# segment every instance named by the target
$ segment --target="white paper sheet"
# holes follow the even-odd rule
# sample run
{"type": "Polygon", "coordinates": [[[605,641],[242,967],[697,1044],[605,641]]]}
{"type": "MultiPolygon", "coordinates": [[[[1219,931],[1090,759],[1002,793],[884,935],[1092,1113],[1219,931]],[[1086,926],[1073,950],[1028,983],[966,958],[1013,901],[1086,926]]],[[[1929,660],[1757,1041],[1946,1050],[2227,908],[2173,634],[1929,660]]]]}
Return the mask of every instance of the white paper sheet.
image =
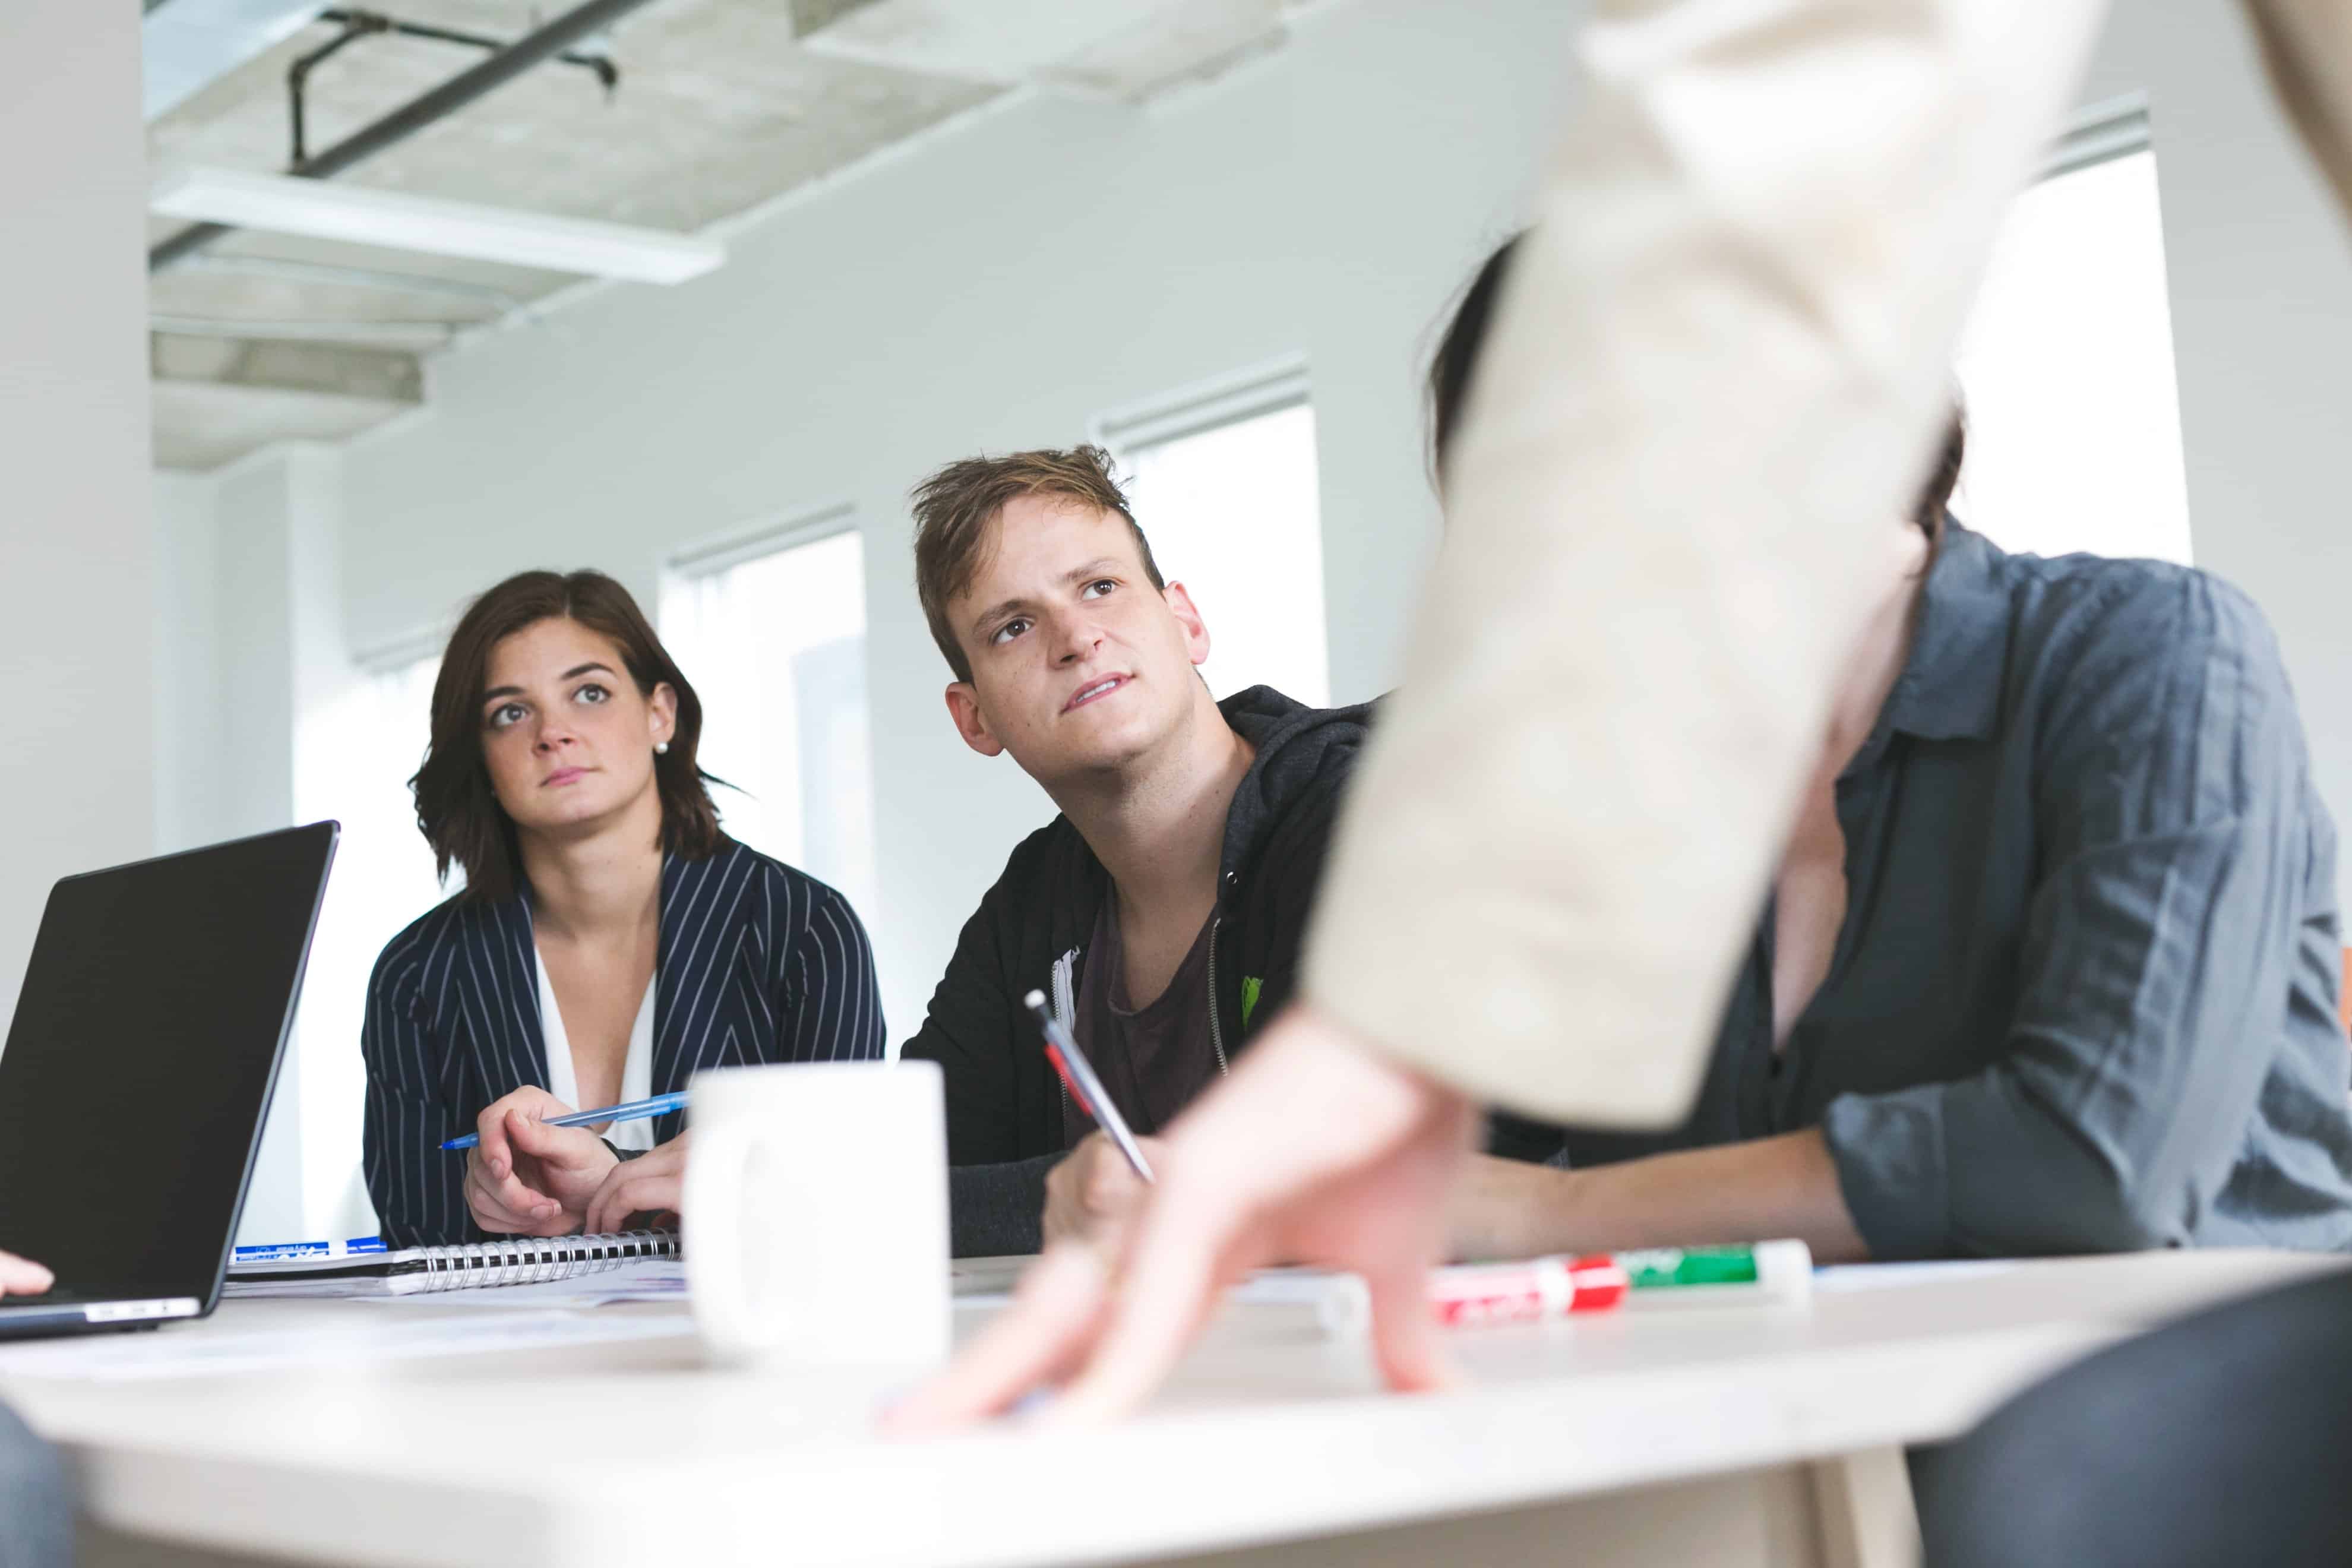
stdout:
{"type": "Polygon", "coordinates": [[[1954,1260],[1826,1266],[1814,1271],[1814,1293],[1850,1293],[2010,1272],[2021,1267],[2015,1260],[1954,1260]]]}
{"type": "MultiPolygon", "coordinates": [[[[1261,1268],[1225,1292],[1224,1304],[1265,1317],[1270,1310],[1293,1313],[1332,1332],[1355,1331],[1369,1322],[1369,1308],[1358,1276],[1299,1268],[1261,1268]]],[[[953,1307],[958,1310],[995,1310],[1010,1304],[1018,1269],[969,1270],[960,1262],[955,1269],[953,1307]]],[[[990,1265],[1016,1261],[988,1259],[990,1265]]]]}

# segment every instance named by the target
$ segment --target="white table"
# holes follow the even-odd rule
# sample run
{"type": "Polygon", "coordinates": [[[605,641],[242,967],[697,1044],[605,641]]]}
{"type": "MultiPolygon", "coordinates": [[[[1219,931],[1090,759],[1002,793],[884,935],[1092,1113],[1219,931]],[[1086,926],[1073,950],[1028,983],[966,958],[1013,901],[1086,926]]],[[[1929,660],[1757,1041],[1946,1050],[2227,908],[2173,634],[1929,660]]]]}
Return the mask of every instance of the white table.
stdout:
{"type": "MultiPolygon", "coordinates": [[[[1569,1323],[1459,1331],[1451,1340],[1468,1386],[1443,1395],[1399,1398],[1379,1393],[1360,1346],[1247,1309],[1221,1322],[1145,1417],[1108,1432],[1053,1436],[1001,1429],[943,1441],[886,1444],[867,1433],[871,1395],[706,1368],[690,1336],[508,1353],[314,1365],[255,1374],[101,1384],[0,1371],[0,1392],[78,1460],[100,1560],[196,1563],[218,1558],[155,1552],[154,1542],[245,1557],[390,1564],[898,1563],[931,1568],[1149,1561],[1247,1548],[1249,1563],[1321,1564],[1460,1561],[1780,1564],[1902,1562],[1911,1525],[1900,1446],[1951,1436],[2037,1375],[2137,1330],[2214,1301],[2352,1261],[2226,1251],[2042,1262],[1818,1296],[1808,1309],[1622,1313],[1569,1323]]],[[[215,1334],[472,1310],[372,1303],[243,1302],[177,1334],[215,1334]]]]}

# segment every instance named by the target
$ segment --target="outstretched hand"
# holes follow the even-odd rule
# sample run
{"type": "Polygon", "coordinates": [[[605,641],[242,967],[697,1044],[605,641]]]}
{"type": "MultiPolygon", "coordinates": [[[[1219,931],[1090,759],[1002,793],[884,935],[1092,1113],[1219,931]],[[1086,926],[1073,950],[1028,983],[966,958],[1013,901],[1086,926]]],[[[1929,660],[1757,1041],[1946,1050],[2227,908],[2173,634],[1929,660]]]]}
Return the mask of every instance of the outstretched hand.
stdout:
{"type": "Polygon", "coordinates": [[[1024,1278],[1012,1305],[944,1372],[894,1407],[886,1426],[904,1436],[944,1431],[1003,1411],[1042,1384],[1067,1383],[1041,1419],[1055,1425],[1102,1423],[1132,1410],[1163,1381],[1228,1286],[1261,1265],[1299,1263],[1359,1272],[1370,1291],[1373,1349],[1389,1384],[1407,1391],[1439,1386],[1447,1377],[1425,1295],[1425,1276],[1444,1247],[1450,1188],[1467,1156],[1475,1119],[1470,1103],[1445,1088],[1373,1055],[1345,1029],[1302,1005],[1271,1026],[1234,1073],[1171,1126],[1150,1197],[1127,1218],[1053,1245],[1024,1278]]]}

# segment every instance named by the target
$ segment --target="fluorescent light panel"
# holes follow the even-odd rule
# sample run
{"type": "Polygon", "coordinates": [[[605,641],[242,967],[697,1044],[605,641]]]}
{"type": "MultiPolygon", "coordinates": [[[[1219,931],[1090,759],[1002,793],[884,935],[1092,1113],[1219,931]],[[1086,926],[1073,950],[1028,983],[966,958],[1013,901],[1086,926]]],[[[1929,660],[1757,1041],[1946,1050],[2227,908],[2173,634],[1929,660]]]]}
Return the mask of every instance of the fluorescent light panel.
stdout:
{"type": "Polygon", "coordinates": [[[695,237],[279,175],[199,167],[167,177],[151,193],[151,211],[172,216],[436,255],[668,285],[711,271],[725,261],[724,243],[695,237]]]}

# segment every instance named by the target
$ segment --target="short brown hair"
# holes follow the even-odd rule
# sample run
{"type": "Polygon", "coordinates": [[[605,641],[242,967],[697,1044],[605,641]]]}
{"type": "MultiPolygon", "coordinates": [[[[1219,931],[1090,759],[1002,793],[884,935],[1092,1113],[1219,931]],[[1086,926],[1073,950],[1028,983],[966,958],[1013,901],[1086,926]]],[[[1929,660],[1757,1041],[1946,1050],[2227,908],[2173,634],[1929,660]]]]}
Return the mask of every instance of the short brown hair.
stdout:
{"type": "Polygon", "coordinates": [[[1965,408],[1956,389],[1946,426],[1916,502],[1913,520],[1932,543],[1940,543],[1949,505],[1965,461],[1967,440],[1967,421],[1965,408]]]}
{"type": "Polygon", "coordinates": [[[436,868],[445,880],[453,863],[464,868],[468,900],[497,903],[515,895],[522,868],[514,824],[496,798],[482,753],[482,703],[492,650],[501,639],[548,619],[570,619],[614,642],[640,693],[649,698],[658,684],[667,683],[677,697],[676,724],[666,753],[655,757],[664,850],[689,859],[708,858],[724,843],[718,816],[696,758],[703,713],[698,697],[625,588],[605,574],[585,570],[564,574],[541,570],[512,575],[475,599],[451,636],[434,686],[429,750],[410,783],[421,831],[436,853],[436,868]]]}
{"type": "Polygon", "coordinates": [[[960,460],[938,469],[912,491],[916,534],[916,574],[919,596],[934,639],[959,680],[972,679],[971,663],[948,616],[948,602],[968,590],[990,554],[992,525],[1008,501],[1029,494],[1059,496],[1118,515],[1128,523],[1145,573],[1156,591],[1166,587],[1150,546],[1114,474],[1110,454],[1090,443],[1065,450],[1042,449],[960,460]]]}
{"type": "Polygon", "coordinates": [[[1471,379],[1482,352],[1497,300],[1521,237],[1514,234],[1491,252],[1465,289],[1433,353],[1427,374],[1426,395],[1430,416],[1432,468],[1441,484],[1467,398],[1471,379]]]}

